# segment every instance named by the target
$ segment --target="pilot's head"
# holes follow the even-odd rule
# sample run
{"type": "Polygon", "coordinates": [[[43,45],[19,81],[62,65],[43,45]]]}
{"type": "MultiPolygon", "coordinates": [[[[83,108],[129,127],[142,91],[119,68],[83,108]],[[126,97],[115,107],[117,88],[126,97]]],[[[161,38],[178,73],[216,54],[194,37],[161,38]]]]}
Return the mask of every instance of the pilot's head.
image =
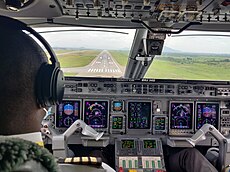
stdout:
{"type": "Polygon", "coordinates": [[[35,40],[31,38],[28,34],[20,30],[15,30],[12,26],[1,23],[0,30],[0,135],[16,134],[40,131],[40,124],[42,119],[45,114],[43,108],[39,107],[36,100],[35,91],[35,79],[38,71],[42,63],[46,62],[47,58],[45,53],[35,40]]]}

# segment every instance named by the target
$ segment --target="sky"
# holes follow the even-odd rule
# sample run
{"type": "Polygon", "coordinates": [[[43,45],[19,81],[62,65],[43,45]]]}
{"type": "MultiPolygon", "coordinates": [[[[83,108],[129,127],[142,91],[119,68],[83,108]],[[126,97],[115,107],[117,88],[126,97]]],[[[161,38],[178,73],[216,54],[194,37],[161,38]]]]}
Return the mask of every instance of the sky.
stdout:
{"type": "MultiPolygon", "coordinates": [[[[41,35],[54,47],[58,47],[79,48],[83,48],[102,49],[119,50],[130,49],[132,44],[135,32],[135,30],[133,29],[119,29],[113,30],[115,29],[108,29],[111,31],[117,31],[126,33],[127,34],[115,33],[108,32],[90,31],[84,31],[66,32],[46,33],[41,35]]],[[[83,29],[85,30],[89,28],[72,28],[73,29],[83,29]]],[[[35,29],[38,31],[42,31],[47,28],[43,28],[45,29],[35,29]]],[[[66,29],[71,29],[70,27],[66,29]]],[[[52,29],[54,28],[49,28],[52,29]]]]}
{"type": "MultiPolygon", "coordinates": [[[[74,48],[83,48],[96,49],[119,50],[130,49],[132,44],[135,33],[134,29],[130,30],[126,29],[118,29],[120,30],[108,29],[111,30],[118,31],[128,33],[128,34],[113,33],[93,31],[89,32],[89,31],[64,32],[48,33],[42,34],[45,38],[53,47],[74,48]]],[[[167,37],[165,41],[164,45],[172,49],[177,50],[182,52],[199,53],[209,53],[226,54],[230,54],[230,38],[230,34],[227,33],[207,32],[189,31],[185,31],[180,35],[187,34],[215,34],[219,35],[224,34],[228,34],[229,37],[223,36],[199,36],[190,37],[192,36],[186,37],[188,36],[180,37],[167,37]]],[[[58,28],[38,28],[37,31],[51,30],[55,30],[58,28]]],[[[76,29],[90,29],[88,28],[73,28],[76,29]]],[[[72,28],[61,28],[64,29],[74,29],[72,28]]]]}
{"type": "Polygon", "coordinates": [[[209,53],[226,54],[230,54],[230,39],[230,34],[226,33],[210,32],[187,31],[188,32],[184,31],[181,35],[194,34],[209,34],[224,35],[228,34],[229,36],[229,37],[225,36],[197,36],[171,37],[167,37],[164,45],[173,49],[178,50],[183,52],[202,53],[209,53]]]}

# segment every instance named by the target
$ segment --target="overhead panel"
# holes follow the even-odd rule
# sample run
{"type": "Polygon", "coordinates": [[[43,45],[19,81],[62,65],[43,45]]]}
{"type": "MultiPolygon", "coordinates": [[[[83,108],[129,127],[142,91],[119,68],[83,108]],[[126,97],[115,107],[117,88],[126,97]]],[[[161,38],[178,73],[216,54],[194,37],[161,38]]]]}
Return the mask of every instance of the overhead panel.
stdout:
{"type": "Polygon", "coordinates": [[[229,11],[229,2],[224,0],[219,1],[215,0],[115,0],[74,0],[64,0],[60,2],[62,6],[63,10],[63,14],[69,16],[74,16],[76,19],[88,17],[92,18],[113,19],[140,19],[145,21],[160,22],[186,22],[190,21],[211,22],[229,22],[229,15],[227,14],[229,11]]]}

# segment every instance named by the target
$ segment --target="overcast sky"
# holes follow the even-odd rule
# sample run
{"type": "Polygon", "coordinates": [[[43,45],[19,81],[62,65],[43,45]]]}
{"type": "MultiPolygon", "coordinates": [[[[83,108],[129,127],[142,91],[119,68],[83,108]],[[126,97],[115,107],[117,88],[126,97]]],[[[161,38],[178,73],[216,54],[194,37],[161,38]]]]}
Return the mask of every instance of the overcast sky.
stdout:
{"type": "MultiPolygon", "coordinates": [[[[108,49],[119,50],[130,49],[134,38],[135,30],[120,29],[115,31],[125,32],[129,34],[125,34],[102,32],[95,32],[97,31],[89,32],[86,31],[66,32],[48,33],[42,34],[53,47],[78,48],[101,49],[108,49]]],[[[188,36],[190,37],[167,37],[164,45],[172,49],[177,50],[184,52],[203,53],[211,53],[230,54],[230,37],[223,36],[219,37],[215,36],[207,36],[197,37],[199,36],[194,37],[188,36]]],[[[200,32],[194,32],[189,31],[181,33],[183,34],[228,34],[226,33],[200,32]]],[[[55,28],[46,28],[42,29],[35,29],[39,31],[50,30],[55,30],[55,28]]],[[[89,29],[87,28],[74,28],[77,29],[89,29]]],[[[71,29],[69,28],[62,28],[65,29],[71,29]]]]}
{"type": "Polygon", "coordinates": [[[230,34],[226,33],[208,32],[204,32],[186,31],[188,32],[184,32],[180,35],[194,34],[211,34],[224,35],[228,34],[229,36],[229,37],[225,36],[194,36],[174,37],[168,37],[164,45],[173,49],[179,50],[185,52],[204,53],[215,53],[226,54],[230,54],[230,39],[230,34]]]}
{"type": "MultiPolygon", "coordinates": [[[[132,44],[135,32],[135,30],[134,29],[130,30],[124,29],[115,30],[109,29],[111,31],[115,31],[127,33],[125,34],[108,32],[92,31],[84,31],[66,32],[48,33],[42,34],[43,38],[44,36],[48,42],[54,47],[63,47],[76,48],[80,48],[103,49],[122,50],[126,49],[130,49],[132,44]]],[[[87,28],[74,28],[77,29],[89,29],[87,28]]],[[[66,28],[69,29],[71,28],[66,28]]]]}

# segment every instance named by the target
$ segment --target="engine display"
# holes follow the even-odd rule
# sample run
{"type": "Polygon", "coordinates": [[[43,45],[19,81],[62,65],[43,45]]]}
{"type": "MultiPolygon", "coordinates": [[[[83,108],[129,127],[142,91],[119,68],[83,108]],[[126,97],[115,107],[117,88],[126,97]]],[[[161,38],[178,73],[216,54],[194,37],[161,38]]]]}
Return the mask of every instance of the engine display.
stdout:
{"type": "Polygon", "coordinates": [[[118,112],[122,111],[123,107],[123,101],[113,101],[112,104],[112,109],[114,112],[118,112]]]}
{"type": "Polygon", "coordinates": [[[109,108],[108,105],[108,101],[97,100],[95,101],[92,100],[88,101],[84,101],[84,122],[89,125],[93,128],[107,128],[108,119],[109,111],[108,113],[109,108]]]}
{"type": "Polygon", "coordinates": [[[123,140],[122,139],[121,144],[122,149],[131,149],[135,148],[135,141],[133,140],[123,140]]]}
{"type": "Polygon", "coordinates": [[[123,127],[123,117],[121,116],[113,116],[112,119],[112,129],[122,129],[123,127]]]}
{"type": "Polygon", "coordinates": [[[66,128],[70,127],[73,122],[80,118],[80,101],[69,101],[65,100],[67,101],[62,101],[62,103],[57,106],[56,113],[56,127],[61,128],[66,128]]]}
{"type": "Polygon", "coordinates": [[[193,109],[194,104],[189,102],[188,103],[184,102],[171,102],[170,105],[170,128],[173,129],[192,129],[193,119],[193,109]]]}
{"type": "Polygon", "coordinates": [[[218,129],[219,110],[219,104],[217,103],[207,103],[203,102],[205,103],[197,103],[196,106],[196,129],[200,129],[204,124],[210,124],[214,126],[214,127],[218,129]]]}
{"type": "Polygon", "coordinates": [[[156,148],[157,144],[156,146],[156,140],[143,140],[144,145],[142,146],[146,149],[151,148],[156,148]]]}
{"type": "Polygon", "coordinates": [[[151,110],[151,102],[128,102],[128,129],[150,129],[151,110]]]}

